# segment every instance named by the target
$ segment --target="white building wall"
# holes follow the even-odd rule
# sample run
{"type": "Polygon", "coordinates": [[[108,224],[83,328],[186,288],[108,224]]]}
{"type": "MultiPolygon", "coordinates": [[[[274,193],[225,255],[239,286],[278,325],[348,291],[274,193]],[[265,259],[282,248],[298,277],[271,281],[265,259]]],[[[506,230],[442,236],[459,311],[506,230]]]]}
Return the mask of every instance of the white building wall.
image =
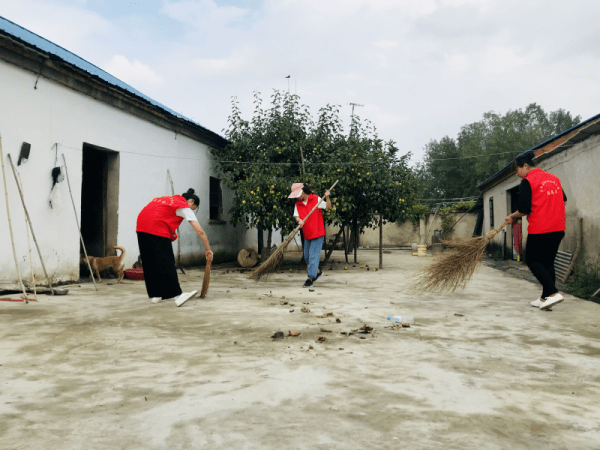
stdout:
{"type": "MultiPolygon", "coordinates": [[[[58,154],[58,165],[62,164],[62,153],[66,157],[74,201],[79,215],[81,210],[82,150],[84,142],[120,153],[120,167],[118,229],[118,244],[127,249],[126,266],[130,267],[139,255],[135,230],[137,214],[154,197],[172,194],[166,170],[171,171],[176,195],[192,187],[200,198],[199,222],[206,232],[213,251],[237,252],[242,247],[255,244],[256,238],[239,226],[209,224],[209,176],[216,173],[206,145],[149,122],[32,73],[0,61],[0,125],[15,246],[21,273],[30,276],[27,237],[23,210],[14,179],[6,157],[10,153],[16,166],[22,142],[31,143],[30,160],[17,168],[21,177],[27,206],[47,270],[55,283],[79,279],[79,235],[66,181],[58,184],[62,204],[60,208],[50,209],[48,202],[51,186],[51,172],[58,154]]],[[[6,288],[17,281],[8,228],[5,199],[3,194],[0,199],[0,287],[6,288]]],[[[204,254],[203,246],[189,224],[182,224],[181,243],[182,262],[191,261],[204,254]]],[[[232,194],[223,185],[223,200],[224,220],[228,220],[227,212],[232,202],[232,194]]],[[[35,278],[43,279],[41,265],[33,247],[35,278]]]]}

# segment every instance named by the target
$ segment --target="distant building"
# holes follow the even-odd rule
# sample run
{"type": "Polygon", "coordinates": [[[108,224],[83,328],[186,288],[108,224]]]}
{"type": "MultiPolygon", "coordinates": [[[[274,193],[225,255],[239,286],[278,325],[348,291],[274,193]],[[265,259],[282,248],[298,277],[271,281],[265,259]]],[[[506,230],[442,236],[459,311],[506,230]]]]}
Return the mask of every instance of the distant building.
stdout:
{"type": "MultiPolygon", "coordinates": [[[[126,267],[131,267],[139,254],[135,231],[137,214],[152,198],[172,194],[167,172],[171,173],[176,195],[193,187],[201,200],[198,217],[209,238],[213,251],[234,254],[251,243],[244,227],[233,228],[227,221],[233,195],[219,181],[209,148],[224,148],[226,139],[151,99],[97,67],[47,40],[5,19],[0,17],[0,128],[16,250],[21,272],[29,277],[29,255],[24,215],[16,184],[7,157],[9,153],[17,166],[22,147],[25,154],[30,145],[28,160],[21,160],[17,169],[21,178],[26,203],[47,270],[55,283],[79,280],[80,239],[66,180],[60,182],[53,188],[52,169],[60,167],[64,174],[63,153],[66,159],[72,192],[88,253],[95,256],[115,254],[113,246],[120,245],[126,249],[126,267]]],[[[15,287],[18,281],[10,242],[4,194],[0,196],[0,290],[15,287]]],[[[202,244],[188,224],[181,227],[181,263],[194,263],[205,253],[202,244]]],[[[34,248],[34,269],[37,280],[43,280],[43,272],[34,248]]]]}
{"type": "MultiPolygon", "coordinates": [[[[566,209],[567,221],[566,235],[560,246],[561,251],[575,252],[579,244],[584,250],[586,261],[591,262],[600,260],[600,167],[600,115],[597,115],[524,152],[534,151],[536,156],[535,160],[538,167],[559,177],[568,200],[566,209]]],[[[519,185],[521,181],[511,164],[507,164],[504,168],[479,185],[484,197],[484,233],[500,225],[509,214],[517,210],[519,185]]],[[[493,241],[510,257],[514,255],[513,235],[511,227],[506,227],[493,241]]],[[[523,217],[523,243],[527,235],[527,218],[523,217]]]]}

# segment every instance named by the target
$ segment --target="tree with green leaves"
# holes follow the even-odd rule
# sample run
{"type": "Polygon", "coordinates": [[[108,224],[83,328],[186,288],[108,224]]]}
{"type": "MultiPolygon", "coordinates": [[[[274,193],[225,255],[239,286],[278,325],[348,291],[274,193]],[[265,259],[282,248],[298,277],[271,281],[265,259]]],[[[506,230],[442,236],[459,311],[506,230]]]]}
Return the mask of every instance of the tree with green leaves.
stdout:
{"type": "Polygon", "coordinates": [[[423,163],[417,166],[417,176],[423,185],[423,198],[460,198],[480,195],[477,185],[502,168],[519,154],[572,127],[580,122],[581,116],[574,116],[562,109],[547,114],[539,105],[532,103],[524,109],[512,110],[503,115],[491,111],[484,114],[482,120],[463,126],[455,140],[445,135],[440,141],[433,140],[426,145],[423,163]]]}
{"type": "Polygon", "coordinates": [[[285,234],[295,227],[292,215],[293,203],[287,199],[292,182],[302,182],[309,185],[314,192],[321,195],[339,178],[339,183],[332,194],[333,210],[324,212],[326,222],[342,226],[350,226],[356,236],[366,228],[378,225],[378,219],[373,213],[382,213],[387,221],[404,221],[409,217],[417,194],[417,181],[408,166],[409,155],[398,157],[398,149],[392,141],[384,142],[378,138],[374,125],[354,117],[348,136],[344,134],[338,107],[329,105],[320,109],[317,121],[313,122],[306,106],[300,105],[298,96],[274,91],[269,108],[263,108],[259,94],[255,94],[255,110],[251,121],[243,121],[237,101],[233,101],[233,110],[226,133],[229,143],[224,150],[214,151],[227,186],[235,192],[234,204],[230,212],[232,224],[243,223],[246,227],[269,231],[269,247],[272,229],[281,229],[285,234]]]}

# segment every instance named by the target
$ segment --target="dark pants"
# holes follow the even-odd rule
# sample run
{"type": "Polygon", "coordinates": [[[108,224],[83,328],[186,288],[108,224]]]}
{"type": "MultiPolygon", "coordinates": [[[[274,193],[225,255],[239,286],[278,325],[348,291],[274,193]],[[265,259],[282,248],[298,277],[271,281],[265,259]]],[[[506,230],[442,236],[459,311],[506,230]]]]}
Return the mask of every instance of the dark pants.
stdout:
{"type": "Polygon", "coordinates": [[[151,298],[155,297],[172,298],[183,293],[179,284],[175,263],[175,259],[170,239],[141,232],[137,232],[138,242],[143,268],[145,282],[148,295],[151,298]]]}
{"type": "Polygon", "coordinates": [[[560,243],[565,235],[565,231],[559,231],[555,232],[538,234],[528,234],[525,252],[525,260],[532,273],[543,286],[543,290],[541,298],[545,299],[549,296],[559,292],[555,285],[555,273],[554,264],[560,243]]]}

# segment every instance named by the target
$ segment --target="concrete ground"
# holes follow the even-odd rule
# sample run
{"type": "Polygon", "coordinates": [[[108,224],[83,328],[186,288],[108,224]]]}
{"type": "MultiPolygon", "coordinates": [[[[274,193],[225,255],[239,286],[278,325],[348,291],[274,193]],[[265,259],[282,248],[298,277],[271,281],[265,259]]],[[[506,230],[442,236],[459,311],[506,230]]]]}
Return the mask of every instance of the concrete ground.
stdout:
{"type": "MultiPolygon", "coordinates": [[[[256,285],[235,267],[213,269],[208,298],[192,300],[178,309],[173,303],[150,304],[142,281],[119,285],[100,284],[98,293],[89,282],[70,289],[67,296],[41,296],[35,304],[0,302],[0,449],[298,449],[401,448],[424,449],[587,449],[600,448],[600,305],[569,296],[549,313],[528,306],[539,294],[539,286],[483,265],[464,293],[417,296],[411,292],[411,277],[434,257],[418,258],[403,250],[384,255],[384,269],[375,272],[359,265],[376,267],[377,251],[360,251],[358,266],[334,263],[311,291],[302,287],[305,271],[288,270],[256,285]],[[409,328],[392,328],[385,317],[391,314],[415,316],[415,324],[409,328]],[[280,341],[270,337],[279,330],[287,336],[280,341]],[[364,324],[373,329],[369,334],[359,333],[364,324]],[[290,338],[289,331],[301,334],[290,338]]],[[[202,271],[198,268],[179,276],[184,289],[201,288],[202,271]]]]}

